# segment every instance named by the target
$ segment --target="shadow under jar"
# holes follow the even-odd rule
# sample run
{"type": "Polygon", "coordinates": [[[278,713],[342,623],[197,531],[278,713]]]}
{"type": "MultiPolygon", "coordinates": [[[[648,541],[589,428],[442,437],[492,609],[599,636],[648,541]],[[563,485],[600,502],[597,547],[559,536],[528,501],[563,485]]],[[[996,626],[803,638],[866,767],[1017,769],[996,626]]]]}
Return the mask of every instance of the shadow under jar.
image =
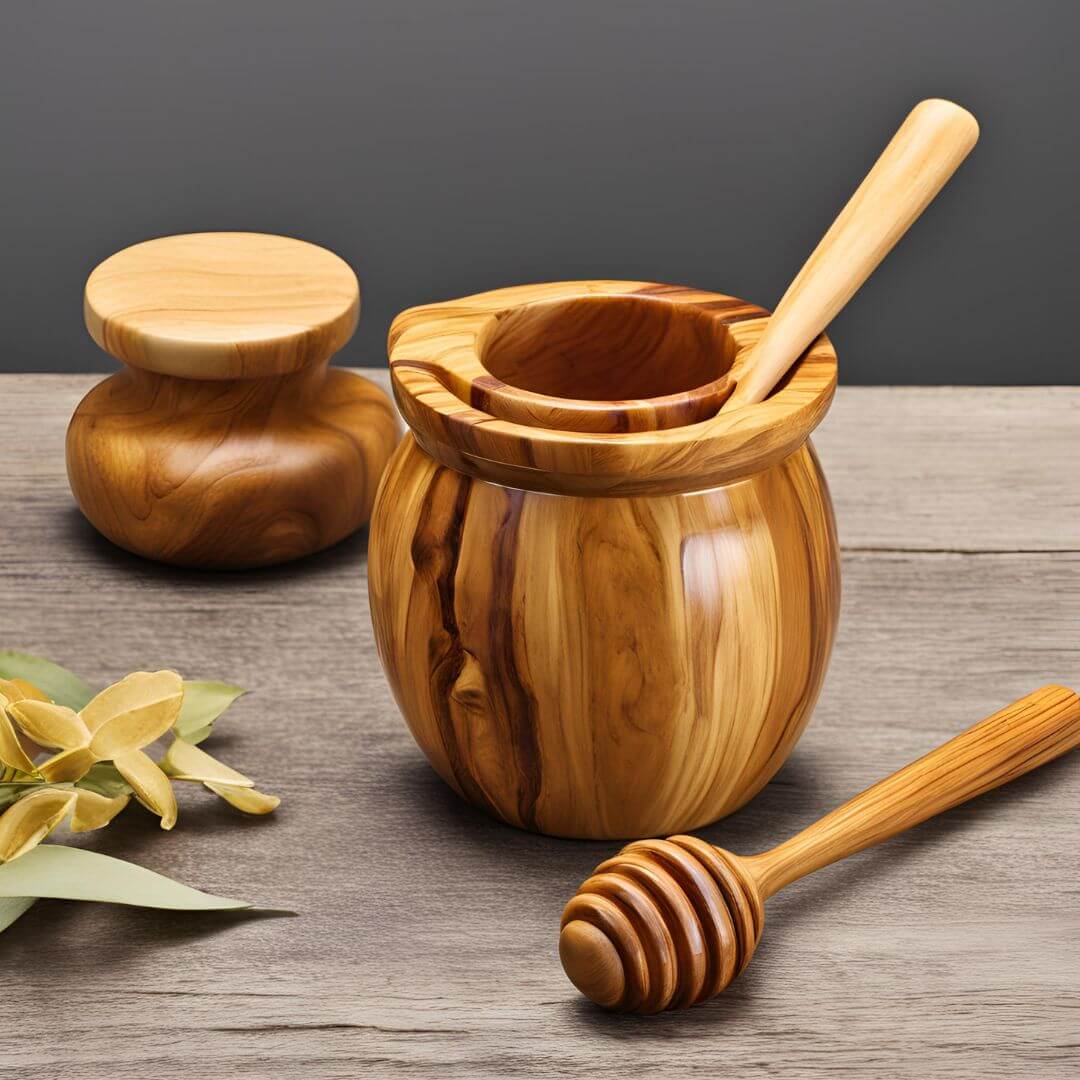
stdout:
{"type": "Polygon", "coordinates": [[[788,756],[815,704],[831,649],[839,606],[838,554],[830,496],[808,436],[827,410],[836,385],[836,357],[826,337],[819,338],[765,403],[718,414],[767,318],[765,310],[727,296],[684,288],[636,282],[592,281],[511,288],[405,311],[390,331],[391,373],[397,402],[411,429],[388,466],[372,515],[369,554],[370,600],[379,652],[400,708],[415,738],[441,776],[466,799],[512,825],[562,837],[619,838],[678,832],[702,826],[737,809],[761,789],[788,756]]]}

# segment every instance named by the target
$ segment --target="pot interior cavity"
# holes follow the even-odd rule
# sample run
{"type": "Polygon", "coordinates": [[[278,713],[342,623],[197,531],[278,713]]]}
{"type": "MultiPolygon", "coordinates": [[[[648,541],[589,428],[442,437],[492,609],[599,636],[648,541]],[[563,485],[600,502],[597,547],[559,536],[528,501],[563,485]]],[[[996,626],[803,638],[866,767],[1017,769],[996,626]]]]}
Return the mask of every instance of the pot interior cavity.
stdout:
{"type": "Polygon", "coordinates": [[[502,382],[519,389],[546,396],[594,401],[617,401],[656,398],[689,392],[721,378],[733,363],[735,348],[725,326],[716,316],[701,308],[630,296],[597,296],[522,305],[502,313],[482,340],[480,358],[487,371],[502,382]]]}

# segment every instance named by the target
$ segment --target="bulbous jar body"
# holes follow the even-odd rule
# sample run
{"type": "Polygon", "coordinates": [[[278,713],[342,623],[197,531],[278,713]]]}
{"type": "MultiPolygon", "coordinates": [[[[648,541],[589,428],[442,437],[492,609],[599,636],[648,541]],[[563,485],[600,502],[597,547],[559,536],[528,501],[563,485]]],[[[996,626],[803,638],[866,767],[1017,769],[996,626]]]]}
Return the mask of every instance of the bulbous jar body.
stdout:
{"type": "Polygon", "coordinates": [[[825,672],[838,611],[839,573],[831,504],[816,458],[808,443],[764,473],[698,493],[615,498],[565,496],[506,487],[464,475],[435,462],[408,435],[389,466],[371,526],[369,588],[378,648],[397,701],[414,737],[442,778],[468,800],[513,825],[558,836],[617,838],[670,834],[704,825],[735,810],[757,793],[783,763],[809,717],[825,672]]]}
{"type": "MultiPolygon", "coordinates": [[[[620,838],[669,834],[699,827],[734,811],[758,792],[785,760],[810,716],[825,674],[839,611],[839,567],[835,526],[827,486],[806,434],[829,403],[835,378],[835,357],[822,338],[778,398],[736,423],[717,411],[718,386],[737,372],[738,351],[755,338],[766,313],[730,298],[638,283],[575,283],[488,294],[400,315],[391,334],[392,374],[399,405],[411,429],[389,463],[373,511],[369,545],[369,595],[379,653],[400,709],[416,741],[443,779],[466,799],[511,825],[563,837],[620,838]],[[634,396],[589,381],[629,319],[639,318],[632,340],[650,340],[640,360],[663,368],[633,385],[634,396]],[[718,370],[685,370],[687,307],[705,311],[738,346],[705,345],[718,370]],[[480,370],[431,361],[449,354],[437,344],[473,333],[480,370]],[[559,344],[545,374],[530,366],[553,339],[559,344]],[[591,307],[597,284],[604,302],[634,300],[625,311],[591,307]],[[560,378],[586,387],[590,395],[572,400],[560,378]],[[521,311],[540,321],[523,328],[521,311]],[[639,296],[655,307],[638,313],[639,296]]],[[[617,379],[635,368],[633,347],[615,342],[617,379]]]]}

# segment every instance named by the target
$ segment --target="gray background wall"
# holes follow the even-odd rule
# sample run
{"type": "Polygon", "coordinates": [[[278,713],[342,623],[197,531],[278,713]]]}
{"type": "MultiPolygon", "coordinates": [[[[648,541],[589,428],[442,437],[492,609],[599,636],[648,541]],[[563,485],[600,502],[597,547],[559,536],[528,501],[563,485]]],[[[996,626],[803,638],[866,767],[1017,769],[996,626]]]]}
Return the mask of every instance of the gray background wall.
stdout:
{"type": "Polygon", "coordinates": [[[1075,0],[462,0],[458,2],[285,0],[37,0],[6,5],[0,30],[3,225],[0,371],[109,370],[114,364],[91,344],[81,324],[81,286],[92,265],[121,246],[156,235],[208,229],[248,229],[296,235],[332,247],[358,269],[366,298],[360,332],[341,360],[375,366],[385,362],[384,339],[391,316],[405,306],[512,283],[583,277],[645,278],[728,291],[770,306],[910,106],[922,96],[953,96],[980,117],[983,139],[954,181],[833,327],[844,381],[858,383],[1075,383],[1079,149],[1074,115],[1080,83],[1070,51],[1080,27],[1075,0]]]}

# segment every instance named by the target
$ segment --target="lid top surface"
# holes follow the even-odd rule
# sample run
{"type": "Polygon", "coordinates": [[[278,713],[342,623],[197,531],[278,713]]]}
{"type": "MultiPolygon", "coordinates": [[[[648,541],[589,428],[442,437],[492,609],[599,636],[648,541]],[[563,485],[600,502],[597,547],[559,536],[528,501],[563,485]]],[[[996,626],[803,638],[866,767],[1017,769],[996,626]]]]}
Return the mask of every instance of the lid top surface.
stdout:
{"type": "Polygon", "coordinates": [[[355,273],[340,257],[319,246],[292,238],[256,233],[203,233],[164,237],[136,244],[113,255],[94,268],[87,281],[84,298],[85,324],[96,343],[115,358],[134,367],[190,378],[235,378],[285,374],[331,356],[350,339],[359,318],[359,287],[355,273]]]}

